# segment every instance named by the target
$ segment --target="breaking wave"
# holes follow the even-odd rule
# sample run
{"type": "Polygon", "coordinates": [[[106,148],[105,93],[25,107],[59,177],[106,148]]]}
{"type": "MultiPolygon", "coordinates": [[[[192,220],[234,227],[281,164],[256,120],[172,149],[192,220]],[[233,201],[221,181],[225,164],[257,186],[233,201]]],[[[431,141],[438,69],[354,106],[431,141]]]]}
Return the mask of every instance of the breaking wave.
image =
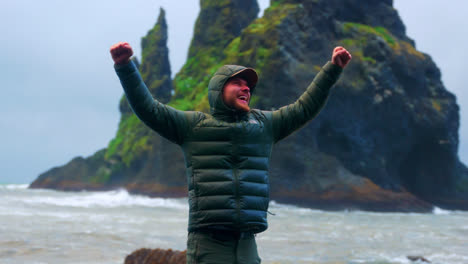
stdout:
{"type": "Polygon", "coordinates": [[[31,205],[48,205],[64,207],[76,207],[89,208],[100,207],[105,208],[128,207],[140,206],[142,207],[184,209],[188,209],[187,199],[181,198],[176,199],[170,198],[152,198],[140,195],[132,195],[123,189],[101,192],[64,192],[50,191],[42,192],[41,195],[27,196],[15,196],[16,201],[31,205]]]}

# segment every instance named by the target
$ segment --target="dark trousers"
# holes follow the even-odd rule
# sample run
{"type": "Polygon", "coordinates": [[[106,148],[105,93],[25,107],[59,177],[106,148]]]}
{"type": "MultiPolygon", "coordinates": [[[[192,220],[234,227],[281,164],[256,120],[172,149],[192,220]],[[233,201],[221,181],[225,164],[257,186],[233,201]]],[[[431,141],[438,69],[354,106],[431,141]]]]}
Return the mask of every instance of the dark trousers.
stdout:
{"type": "Polygon", "coordinates": [[[189,232],[187,244],[187,264],[257,264],[261,263],[261,259],[259,258],[254,234],[250,233],[241,233],[217,230],[215,231],[201,231],[189,232]]]}

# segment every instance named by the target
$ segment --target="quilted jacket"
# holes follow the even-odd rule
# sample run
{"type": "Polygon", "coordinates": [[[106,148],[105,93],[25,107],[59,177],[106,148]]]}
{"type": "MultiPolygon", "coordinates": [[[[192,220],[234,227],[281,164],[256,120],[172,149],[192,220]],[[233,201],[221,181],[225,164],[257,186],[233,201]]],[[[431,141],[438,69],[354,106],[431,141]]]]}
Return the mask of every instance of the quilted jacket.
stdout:
{"type": "Polygon", "coordinates": [[[325,103],[331,87],[337,80],[341,72],[341,68],[329,62],[320,71],[306,90],[296,102],[274,111],[264,111],[253,109],[248,112],[240,112],[226,106],[222,99],[222,89],[227,80],[246,67],[233,65],[225,65],[216,72],[209,83],[208,96],[210,107],[210,114],[193,111],[181,111],[161,103],[153,99],[134,64],[131,62],[125,65],[115,65],[116,70],[129,102],[136,115],[149,127],[164,137],[177,144],[182,148],[185,158],[186,173],[188,185],[189,211],[189,231],[200,229],[224,229],[257,233],[267,229],[267,213],[269,202],[269,182],[268,169],[273,144],[284,138],[307,123],[316,116],[325,103]]]}

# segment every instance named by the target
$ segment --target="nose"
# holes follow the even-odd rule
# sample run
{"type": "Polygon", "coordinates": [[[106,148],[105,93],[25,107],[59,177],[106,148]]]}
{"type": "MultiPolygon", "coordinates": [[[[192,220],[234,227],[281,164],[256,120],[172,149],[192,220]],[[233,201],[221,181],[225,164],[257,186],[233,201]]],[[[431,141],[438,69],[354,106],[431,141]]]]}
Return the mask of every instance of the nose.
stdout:
{"type": "Polygon", "coordinates": [[[249,92],[250,94],[250,88],[246,85],[242,85],[241,87],[241,91],[245,92],[249,92]]]}

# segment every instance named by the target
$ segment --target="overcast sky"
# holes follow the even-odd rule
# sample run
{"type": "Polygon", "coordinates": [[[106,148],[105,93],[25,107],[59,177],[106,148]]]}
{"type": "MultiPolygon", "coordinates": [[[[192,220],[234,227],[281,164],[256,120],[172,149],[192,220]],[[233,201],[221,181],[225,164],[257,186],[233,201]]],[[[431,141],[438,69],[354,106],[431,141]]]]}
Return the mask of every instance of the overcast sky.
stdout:
{"type": "MultiPolygon", "coordinates": [[[[0,2],[0,50],[3,55],[0,61],[0,75],[2,102],[0,106],[0,183],[30,183],[41,173],[53,167],[62,165],[77,156],[88,156],[107,145],[116,133],[119,119],[118,105],[122,90],[113,69],[108,50],[113,43],[120,41],[129,41],[140,59],[140,40],[155,23],[161,6],[165,7],[169,30],[169,48],[173,74],[177,72],[185,61],[195,19],[199,10],[199,0],[110,0],[93,1],[89,0],[73,1],[49,0],[15,0],[0,2]]],[[[459,155],[464,162],[468,164],[468,94],[462,81],[464,62],[468,61],[468,56],[465,49],[468,38],[467,22],[463,19],[464,11],[468,10],[468,0],[451,0],[450,5],[440,0],[395,0],[394,4],[407,27],[407,34],[416,41],[417,49],[431,55],[441,70],[443,81],[447,89],[457,95],[461,111],[461,122],[459,155]]],[[[267,7],[269,0],[259,0],[262,10],[267,7]]]]}

